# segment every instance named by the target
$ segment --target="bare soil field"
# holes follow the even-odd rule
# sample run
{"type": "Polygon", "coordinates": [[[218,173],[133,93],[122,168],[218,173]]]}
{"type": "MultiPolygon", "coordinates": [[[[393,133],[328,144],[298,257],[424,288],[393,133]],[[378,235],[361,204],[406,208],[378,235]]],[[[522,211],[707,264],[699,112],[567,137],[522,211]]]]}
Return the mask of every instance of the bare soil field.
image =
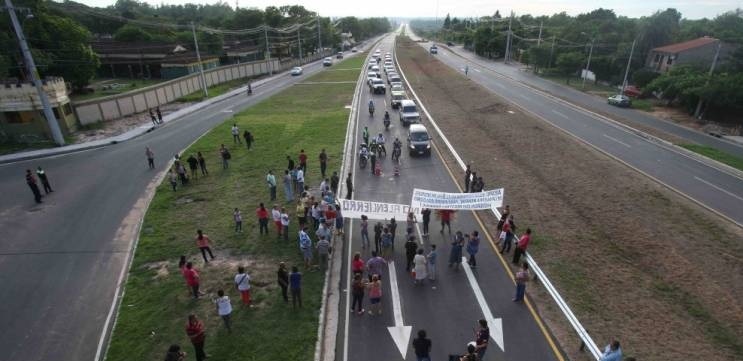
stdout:
{"type": "MultiPolygon", "coordinates": [[[[526,115],[522,110],[459,74],[406,38],[399,38],[397,48],[400,65],[423,102],[459,153],[485,181],[487,188],[503,187],[520,231],[530,227],[536,233],[529,251],[545,271],[601,348],[613,338],[621,340],[625,355],[645,360],[743,360],[743,231],[674,192],[544,122],[526,115]]],[[[551,299],[538,284],[530,284],[528,293],[569,358],[576,360],[590,359],[578,350],[578,340],[551,299]]],[[[494,233],[496,221],[489,212],[480,212],[494,233]]],[[[434,135],[436,145],[444,144],[434,135]]]]}

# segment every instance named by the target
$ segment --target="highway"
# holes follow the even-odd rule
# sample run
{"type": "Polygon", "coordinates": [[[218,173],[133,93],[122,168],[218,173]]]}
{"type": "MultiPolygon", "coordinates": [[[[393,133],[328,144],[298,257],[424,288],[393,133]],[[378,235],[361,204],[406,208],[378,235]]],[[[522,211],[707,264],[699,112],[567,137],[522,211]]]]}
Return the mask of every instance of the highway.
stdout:
{"type": "MultiPolygon", "coordinates": [[[[319,61],[305,66],[304,76],[292,77],[286,73],[278,74],[264,84],[253,88],[253,96],[239,95],[208,106],[127,142],[96,149],[47,158],[0,165],[0,187],[5,195],[0,210],[0,227],[7,233],[0,247],[0,297],[2,303],[0,310],[0,349],[5,350],[0,360],[47,361],[68,361],[95,360],[107,319],[122,270],[125,272],[147,203],[146,189],[165,171],[171,158],[212,128],[241,111],[323,69],[319,61]],[[25,169],[45,168],[54,191],[37,206],[25,181],[25,169]],[[145,146],[150,146],[155,154],[156,170],[148,170],[145,154],[145,146]]],[[[218,149],[211,154],[205,154],[208,166],[215,170],[219,166],[218,149]]]]}
{"type": "MultiPolygon", "coordinates": [[[[434,56],[447,65],[464,73],[464,68],[468,67],[468,77],[528,113],[564,131],[570,135],[661,183],[740,226],[743,226],[743,180],[733,172],[728,172],[695,159],[674,149],[674,147],[663,143],[649,141],[641,136],[580,107],[523,83],[515,78],[507,77],[492,69],[466,57],[462,58],[443,47],[439,47],[439,54],[434,56]]],[[[701,136],[726,144],[728,143],[701,134],[701,136]]],[[[431,43],[419,43],[427,50],[431,43]]],[[[560,87],[560,92],[568,94],[571,92],[560,87]]],[[[618,109],[623,112],[632,110],[618,109]]]]}
{"type": "MultiPolygon", "coordinates": [[[[423,285],[414,285],[411,276],[405,269],[406,264],[404,247],[405,219],[399,220],[395,239],[394,266],[383,273],[382,315],[357,315],[350,312],[350,302],[344,297],[341,301],[337,360],[416,360],[412,343],[419,329],[425,329],[433,344],[431,357],[435,360],[446,360],[449,354],[464,354],[468,342],[473,341],[478,319],[485,318],[486,311],[492,313],[490,342],[484,360],[509,360],[538,361],[561,360],[561,356],[541,322],[525,304],[513,302],[514,284],[503,261],[493,249],[487,238],[483,237],[478,256],[478,267],[470,270],[465,263],[461,268],[447,268],[450,248],[449,232],[439,233],[440,225],[432,215],[430,238],[420,237],[421,224],[416,229],[417,238],[427,254],[432,243],[438,247],[437,281],[426,280],[423,285]],[[403,336],[399,336],[396,344],[388,327],[396,327],[403,336]],[[399,294],[399,311],[395,306],[395,294],[399,294]],[[502,338],[502,348],[496,340],[502,338]],[[412,327],[406,332],[404,326],[412,327]]],[[[413,188],[452,192],[460,192],[451,174],[435,150],[430,157],[422,156],[411,157],[403,147],[399,177],[393,174],[393,163],[389,155],[381,160],[382,176],[372,176],[369,165],[362,170],[357,163],[353,164],[355,192],[353,199],[392,203],[409,204],[413,188]]],[[[368,86],[362,86],[360,97],[353,149],[358,149],[363,127],[368,126],[370,135],[384,133],[390,155],[394,138],[398,137],[405,144],[408,129],[398,121],[398,113],[389,106],[389,95],[370,95],[368,86]],[[390,112],[392,125],[389,131],[384,130],[383,121],[384,109],[390,112]],[[370,98],[375,102],[376,114],[371,118],[366,110],[370,98]]],[[[361,246],[358,220],[354,220],[347,229],[348,233],[341,285],[344,295],[348,295],[349,261],[354,252],[361,252],[365,261],[370,257],[370,250],[362,250],[361,246]]],[[[486,233],[471,212],[461,211],[452,223],[452,231],[461,230],[467,234],[477,229],[481,235],[486,233]]],[[[388,37],[377,46],[383,53],[394,50],[393,37],[388,37]]],[[[370,231],[373,245],[373,224],[378,221],[370,220],[370,231]]],[[[369,301],[368,294],[364,300],[364,306],[368,311],[369,301]]]]}

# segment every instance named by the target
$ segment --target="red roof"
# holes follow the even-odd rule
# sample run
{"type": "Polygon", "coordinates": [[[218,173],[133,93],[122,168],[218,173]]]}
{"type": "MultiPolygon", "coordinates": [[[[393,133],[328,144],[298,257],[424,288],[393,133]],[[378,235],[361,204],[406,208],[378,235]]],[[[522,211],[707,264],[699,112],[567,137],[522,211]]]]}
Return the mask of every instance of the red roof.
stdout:
{"type": "Polygon", "coordinates": [[[718,39],[713,38],[705,36],[700,38],[684,42],[662,46],[651,50],[657,52],[672,53],[677,53],[691,49],[707,45],[718,41],[718,39]]]}

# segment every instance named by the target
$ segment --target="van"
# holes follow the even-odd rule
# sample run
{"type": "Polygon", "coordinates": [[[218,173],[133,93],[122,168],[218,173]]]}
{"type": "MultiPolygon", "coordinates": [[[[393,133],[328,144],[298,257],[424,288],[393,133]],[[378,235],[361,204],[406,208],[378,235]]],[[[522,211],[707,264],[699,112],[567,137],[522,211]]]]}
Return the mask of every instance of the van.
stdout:
{"type": "Polygon", "coordinates": [[[407,125],[420,122],[420,114],[418,113],[417,106],[413,101],[408,99],[400,100],[400,106],[399,117],[400,121],[403,125],[407,125]]]}
{"type": "Polygon", "coordinates": [[[418,155],[431,155],[431,139],[428,133],[426,128],[421,124],[412,124],[409,128],[408,136],[407,140],[409,153],[411,156],[418,155]]]}

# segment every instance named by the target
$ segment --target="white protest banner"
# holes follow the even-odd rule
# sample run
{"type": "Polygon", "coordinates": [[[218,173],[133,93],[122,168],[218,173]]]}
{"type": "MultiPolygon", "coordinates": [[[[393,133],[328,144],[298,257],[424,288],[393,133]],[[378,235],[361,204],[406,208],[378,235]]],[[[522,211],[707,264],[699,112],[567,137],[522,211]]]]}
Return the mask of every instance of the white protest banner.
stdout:
{"type": "Polygon", "coordinates": [[[355,218],[360,219],[362,215],[366,215],[369,219],[380,220],[387,220],[393,218],[399,221],[403,221],[407,219],[407,214],[412,211],[418,216],[420,216],[420,209],[410,207],[410,206],[401,204],[387,203],[359,200],[355,200],[339,199],[341,212],[344,218],[355,218]]]}
{"type": "Polygon", "coordinates": [[[450,193],[424,190],[415,188],[413,193],[411,207],[416,208],[444,209],[463,210],[475,210],[490,209],[502,206],[504,189],[502,188],[487,191],[472,193],[450,193]]]}

